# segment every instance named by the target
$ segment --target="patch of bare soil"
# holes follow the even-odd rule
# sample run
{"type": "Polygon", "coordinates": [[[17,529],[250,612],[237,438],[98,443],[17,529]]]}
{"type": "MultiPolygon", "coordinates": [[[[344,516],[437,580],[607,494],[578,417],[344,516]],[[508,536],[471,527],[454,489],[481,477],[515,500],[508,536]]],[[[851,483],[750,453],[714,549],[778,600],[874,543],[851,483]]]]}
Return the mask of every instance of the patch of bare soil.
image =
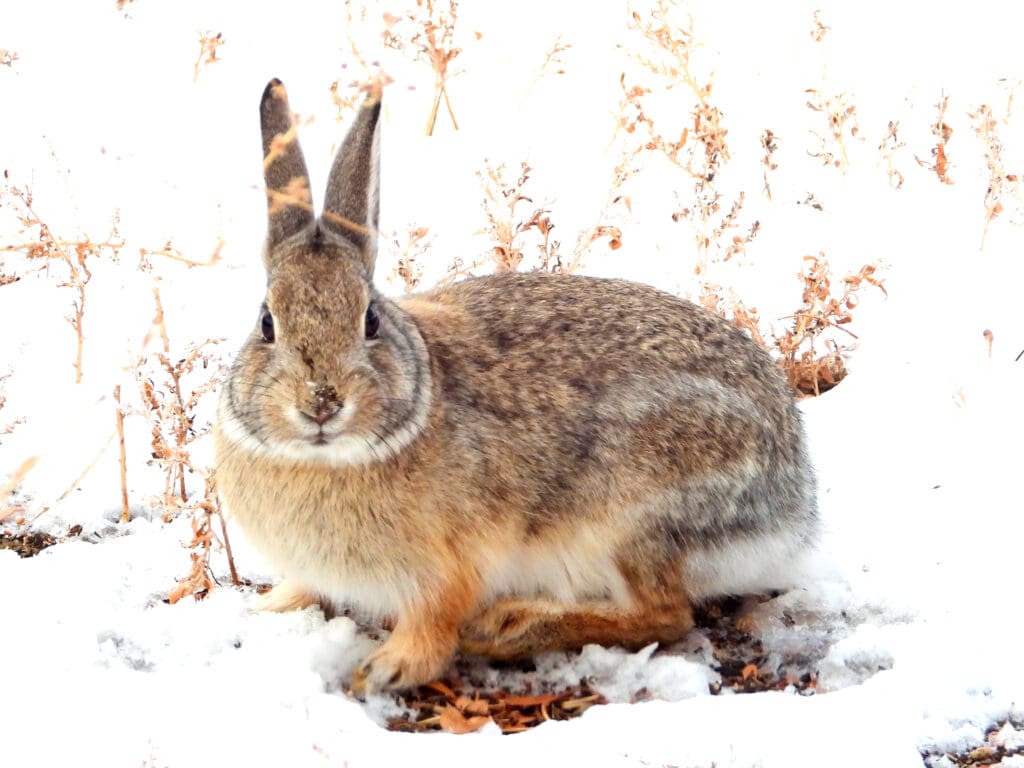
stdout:
{"type": "MultiPolygon", "coordinates": [[[[8,530],[0,530],[0,550],[14,550],[22,559],[34,556],[43,550],[58,543],[62,540],[46,533],[31,530],[14,533],[8,530]]],[[[68,532],[67,537],[79,536],[82,530],[81,526],[73,526],[68,532]]]]}

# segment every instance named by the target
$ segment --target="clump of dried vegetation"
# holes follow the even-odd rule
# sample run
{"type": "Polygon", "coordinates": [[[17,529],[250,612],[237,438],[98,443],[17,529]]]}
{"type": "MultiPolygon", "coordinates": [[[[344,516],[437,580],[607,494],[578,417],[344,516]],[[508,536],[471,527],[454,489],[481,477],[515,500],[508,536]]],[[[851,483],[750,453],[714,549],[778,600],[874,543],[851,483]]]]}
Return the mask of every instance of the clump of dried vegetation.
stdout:
{"type": "Polygon", "coordinates": [[[404,16],[385,15],[386,30],[384,36],[384,46],[395,50],[407,52],[417,60],[425,61],[430,66],[433,73],[433,98],[425,129],[426,136],[432,135],[435,127],[442,100],[455,131],[459,126],[448,94],[448,81],[452,74],[451,64],[463,50],[455,44],[455,33],[458,14],[458,4],[453,0],[416,0],[416,8],[408,10],[404,16]]]}
{"type": "Polygon", "coordinates": [[[846,359],[854,347],[856,336],[847,326],[853,321],[852,311],[859,305],[860,292],[865,285],[873,286],[885,293],[884,280],[877,275],[878,267],[873,264],[863,266],[857,273],[844,276],[838,286],[834,286],[826,254],[820,253],[816,256],[806,255],[799,276],[803,286],[800,307],[786,319],[790,324],[779,333],[762,321],[756,308],[748,307],[736,295],[723,300],[719,286],[706,286],[699,299],[704,306],[722,314],[749,333],[758,344],[774,353],[793,391],[802,396],[817,396],[836,386],[847,374],[846,359]]]}
{"type": "MultiPolygon", "coordinates": [[[[653,152],[685,175],[691,185],[683,196],[677,190],[678,204],[672,215],[674,221],[688,223],[697,251],[694,273],[699,279],[705,275],[710,263],[724,261],[743,253],[759,232],[760,222],[745,222],[742,214],[746,196],[741,192],[731,199],[724,198],[718,187],[718,175],[731,158],[723,112],[713,98],[713,80],[711,76],[699,76],[694,57],[700,46],[695,36],[693,17],[666,0],[660,0],[646,13],[632,12],[630,28],[642,42],[632,56],[653,80],[646,82],[633,82],[624,72],[620,77],[621,94],[619,127],[628,136],[636,136],[632,157],[653,152]],[[675,114],[655,114],[652,99],[670,96],[674,104],[679,104],[679,91],[688,93],[692,104],[688,122],[679,119],[675,114]],[[666,131],[661,128],[671,122],[666,131]]],[[[767,130],[761,139],[765,154],[765,170],[773,168],[774,135],[767,130]]],[[[765,188],[770,192],[765,175],[765,188]]]]}
{"type": "Polygon", "coordinates": [[[534,207],[531,213],[525,216],[518,215],[517,210],[523,202],[533,208],[533,200],[524,193],[532,168],[523,160],[517,180],[509,182],[505,178],[506,169],[503,163],[493,167],[487,163],[485,173],[477,172],[484,186],[483,208],[489,225],[487,231],[493,243],[492,257],[498,272],[515,271],[519,270],[527,256],[524,252],[526,235],[533,233],[537,235],[538,261],[537,269],[556,271],[561,262],[558,250],[560,243],[551,239],[551,233],[554,227],[549,216],[550,210],[544,207],[534,207]]]}
{"type": "Polygon", "coordinates": [[[181,353],[173,354],[158,288],[154,289],[155,313],[150,334],[160,340],[158,350],[140,358],[134,369],[140,387],[142,403],[151,427],[151,463],[159,466],[165,474],[165,488],[161,497],[155,497],[152,503],[162,509],[166,520],[189,501],[185,476],[195,472],[189,448],[194,441],[207,433],[209,425],[201,427],[196,424],[196,409],[203,397],[217,386],[223,369],[210,350],[221,340],[208,339],[199,344],[189,343],[181,353]]]}
{"type": "Polygon", "coordinates": [[[117,263],[124,243],[118,231],[118,215],[115,214],[109,235],[102,241],[94,242],[86,236],[70,239],[58,237],[36,212],[31,191],[13,187],[8,192],[15,202],[15,213],[21,225],[20,242],[1,246],[0,252],[13,252],[38,265],[38,269],[49,274],[52,270],[58,274],[58,286],[72,290],[72,312],[65,317],[76,336],[76,351],[74,365],[76,383],[80,383],[83,375],[84,320],[88,285],[93,276],[90,265],[102,258],[117,263]]]}
{"type": "MultiPolygon", "coordinates": [[[[160,511],[165,522],[183,513],[191,515],[193,538],[189,545],[191,564],[190,571],[168,595],[171,604],[186,596],[203,597],[214,585],[210,557],[214,548],[222,548],[226,553],[233,583],[239,584],[212,471],[194,465],[191,445],[209,432],[210,424],[197,424],[197,409],[206,396],[215,390],[223,375],[224,366],[211,349],[221,340],[208,339],[198,344],[189,342],[181,352],[173,353],[159,290],[154,288],[155,315],[144,348],[154,339],[159,339],[156,352],[144,354],[135,364],[135,375],[140,387],[143,414],[147,419],[151,429],[150,463],[162,469],[165,479],[163,495],[150,498],[151,507],[160,511]],[[186,483],[187,475],[197,475],[204,481],[202,494],[190,495],[186,483]],[[213,518],[219,520],[220,536],[216,535],[213,528],[213,518]]],[[[122,463],[122,485],[127,467],[122,463]]],[[[119,409],[119,420],[124,415],[119,409]]]]}

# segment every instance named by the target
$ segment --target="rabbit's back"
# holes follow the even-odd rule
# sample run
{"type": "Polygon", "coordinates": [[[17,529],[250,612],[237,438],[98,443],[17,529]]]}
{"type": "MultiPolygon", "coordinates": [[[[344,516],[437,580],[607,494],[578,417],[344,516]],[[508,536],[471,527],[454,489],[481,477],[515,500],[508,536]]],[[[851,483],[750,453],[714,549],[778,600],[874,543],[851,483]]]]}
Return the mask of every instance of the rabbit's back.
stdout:
{"type": "Polygon", "coordinates": [[[401,302],[416,321],[431,356],[449,443],[444,452],[460,465],[450,469],[480,495],[480,508],[520,521],[515,532],[524,545],[573,535],[588,525],[598,525],[625,548],[701,565],[690,579],[696,592],[738,591],[764,579],[750,572],[806,546],[815,525],[814,478],[806,456],[799,414],[780,371],[765,352],[736,327],[707,310],[654,289],[630,282],[559,275],[511,273],[469,280],[401,302]],[[755,545],[777,550],[753,561],[742,552],[755,545]]]}

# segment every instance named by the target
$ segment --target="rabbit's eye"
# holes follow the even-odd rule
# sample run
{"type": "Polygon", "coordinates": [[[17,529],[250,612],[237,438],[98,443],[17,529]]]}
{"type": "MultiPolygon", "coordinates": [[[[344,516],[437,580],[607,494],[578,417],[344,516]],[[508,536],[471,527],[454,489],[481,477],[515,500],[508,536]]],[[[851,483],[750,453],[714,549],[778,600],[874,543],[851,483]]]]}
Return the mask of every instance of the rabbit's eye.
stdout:
{"type": "Polygon", "coordinates": [[[367,308],[365,319],[365,338],[371,339],[376,337],[379,329],[380,321],[379,315],[372,303],[367,308]]]}
{"type": "Polygon", "coordinates": [[[260,323],[263,339],[267,342],[273,342],[275,338],[275,333],[273,317],[269,311],[265,310],[262,314],[260,323]]]}

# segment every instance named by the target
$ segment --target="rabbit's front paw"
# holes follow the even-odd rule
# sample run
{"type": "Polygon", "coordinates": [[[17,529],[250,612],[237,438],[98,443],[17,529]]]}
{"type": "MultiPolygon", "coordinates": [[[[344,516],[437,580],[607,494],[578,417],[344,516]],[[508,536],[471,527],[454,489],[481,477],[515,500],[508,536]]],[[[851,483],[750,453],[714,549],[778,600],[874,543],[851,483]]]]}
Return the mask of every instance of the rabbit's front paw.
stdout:
{"type": "Polygon", "coordinates": [[[353,672],[352,692],[361,699],[368,693],[409,688],[434,680],[444,672],[451,658],[454,642],[435,641],[430,643],[413,644],[397,630],[387,642],[368,656],[353,672]]]}

